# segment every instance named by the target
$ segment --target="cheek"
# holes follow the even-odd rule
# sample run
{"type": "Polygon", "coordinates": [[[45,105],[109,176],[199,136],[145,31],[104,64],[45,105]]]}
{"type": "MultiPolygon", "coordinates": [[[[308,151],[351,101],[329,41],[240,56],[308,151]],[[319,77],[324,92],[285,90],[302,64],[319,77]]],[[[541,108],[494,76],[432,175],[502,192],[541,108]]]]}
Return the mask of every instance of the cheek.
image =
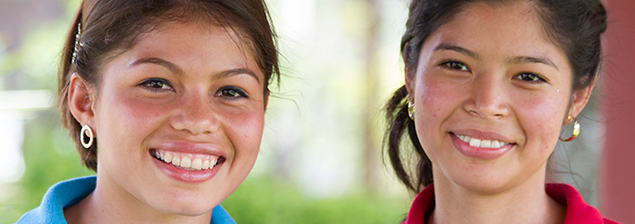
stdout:
{"type": "Polygon", "coordinates": [[[549,154],[551,153],[555,146],[562,126],[563,118],[566,112],[566,107],[567,103],[565,98],[559,96],[541,97],[528,95],[530,96],[517,97],[515,101],[517,102],[517,115],[526,137],[526,143],[527,147],[534,148],[549,154]]]}
{"type": "Polygon", "coordinates": [[[260,139],[260,135],[257,133],[262,133],[263,128],[264,124],[264,112],[260,112],[256,110],[252,111],[247,111],[226,116],[224,120],[226,120],[232,128],[237,136],[238,137],[246,139],[260,139]]]}
{"type": "Polygon", "coordinates": [[[166,118],[171,110],[171,104],[144,100],[140,97],[135,97],[128,94],[119,94],[110,99],[108,105],[104,105],[109,109],[111,119],[108,120],[113,124],[117,122],[119,126],[117,131],[122,132],[126,130],[130,130],[130,135],[147,135],[147,132],[165,123],[166,118]]]}
{"type": "Polygon", "coordinates": [[[452,96],[453,93],[442,87],[432,85],[424,88],[419,98],[421,101],[421,109],[425,112],[423,115],[428,118],[435,119],[442,119],[443,115],[450,109],[454,107],[453,103],[456,103],[452,101],[457,98],[452,96]]]}
{"type": "Polygon", "coordinates": [[[442,122],[450,116],[460,105],[460,101],[466,93],[462,93],[455,83],[446,82],[441,79],[432,77],[426,77],[425,75],[421,75],[416,86],[415,106],[417,117],[419,120],[417,123],[418,131],[435,131],[439,129],[442,122]]]}
{"type": "Polygon", "coordinates": [[[448,137],[443,135],[448,132],[444,129],[444,123],[455,113],[466,93],[458,91],[456,83],[452,83],[430,75],[427,78],[425,73],[418,76],[418,80],[415,91],[415,110],[416,116],[415,122],[418,137],[423,148],[428,156],[434,164],[438,164],[438,160],[442,155],[452,151],[448,150],[444,150],[446,137],[448,137]]]}
{"type": "Polygon", "coordinates": [[[129,153],[135,151],[143,152],[144,144],[147,144],[148,137],[158,130],[167,123],[170,112],[174,106],[166,102],[148,100],[138,96],[133,93],[111,88],[112,89],[103,89],[102,94],[100,97],[97,110],[101,114],[96,114],[96,118],[101,121],[98,124],[100,137],[105,140],[100,142],[100,144],[106,144],[104,148],[120,152],[125,152],[129,153]]]}
{"type": "Polygon", "coordinates": [[[260,146],[260,143],[264,125],[264,109],[260,110],[251,110],[235,113],[223,113],[222,119],[223,130],[233,149],[228,151],[229,154],[227,158],[230,165],[229,171],[232,182],[230,187],[234,189],[239,186],[253,167],[257,158],[260,146]]]}
{"type": "Polygon", "coordinates": [[[221,118],[223,124],[223,128],[225,133],[233,145],[236,158],[237,159],[244,157],[255,160],[255,158],[259,149],[264,126],[264,108],[260,106],[240,111],[223,111],[221,118]]]}

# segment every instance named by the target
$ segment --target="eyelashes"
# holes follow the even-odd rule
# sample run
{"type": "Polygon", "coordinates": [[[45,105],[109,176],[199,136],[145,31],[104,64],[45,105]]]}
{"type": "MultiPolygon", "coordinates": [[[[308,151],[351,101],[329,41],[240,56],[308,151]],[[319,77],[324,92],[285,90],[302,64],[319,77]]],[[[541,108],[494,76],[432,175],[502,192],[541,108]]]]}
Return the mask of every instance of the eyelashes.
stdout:
{"type": "Polygon", "coordinates": [[[447,60],[441,63],[442,66],[446,66],[449,69],[463,71],[470,71],[470,69],[463,63],[459,61],[455,60],[447,60]]]}
{"type": "Polygon", "coordinates": [[[224,97],[229,99],[230,100],[236,100],[242,98],[249,98],[245,91],[238,87],[234,86],[222,86],[214,95],[214,96],[219,97],[224,97]]]}
{"type": "Polygon", "coordinates": [[[174,88],[170,82],[164,79],[160,78],[150,78],[140,83],[139,85],[153,92],[157,92],[157,93],[170,91],[174,92],[174,88]]]}
{"type": "MultiPolygon", "coordinates": [[[[534,72],[524,71],[514,75],[513,79],[531,83],[548,83],[548,79],[547,79],[543,76],[534,72]]],[[[464,63],[457,60],[449,59],[451,60],[446,60],[440,63],[439,65],[445,67],[446,69],[464,72],[471,72],[470,68],[464,63]]]]}
{"type": "MultiPolygon", "coordinates": [[[[161,94],[163,93],[176,92],[174,87],[168,80],[161,78],[150,78],[141,82],[139,85],[140,86],[152,92],[161,94]]],[[[218,89],[214,94],[215,97],[220,97],[224,98],[228,100],[235,100],[244,98],[246,99],[250,97],[241,87],[234,86],[228,85],[230,86],[223,86],[218,89]]]]}
{"type": "Polygon", "coordinates": [[[529,72],[523,72],[515,76],[516,79],[529,82],[542,83],[546,83],[547,81],[544,77],[538,74],[533,73],[529,72]]]}

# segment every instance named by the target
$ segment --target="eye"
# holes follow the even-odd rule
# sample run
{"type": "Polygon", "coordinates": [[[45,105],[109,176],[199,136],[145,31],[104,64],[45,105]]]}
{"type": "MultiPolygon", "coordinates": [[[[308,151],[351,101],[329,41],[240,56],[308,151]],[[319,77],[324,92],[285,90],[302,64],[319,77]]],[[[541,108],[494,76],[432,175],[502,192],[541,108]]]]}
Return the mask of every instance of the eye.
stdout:
{"type": "Polygon", "coordinates": [[[542,82],[546,82],[546,79],[541,76],[540,75],[528,72],[524,72],[516,76],[517,77],[516,79],[529,82],[537,82],[535,83],[542,82]]]}
{"type": "Polygon", "coordinates": [[[214,96],[221,97],[225,97],[230,99],[247,98],[248,98],[248,95],[243,90],[238,87],[232,86],[224,86],[219,89],[214,95],[214,96]]]}
{"type": "Polygon", "coordinates": [[[164,79],[158,78],[151,78],[142,82],[140,85],[152,91],[173,91],[174,89],[170,83],[170,82],[164,79]]]}
{"type": "Polygon", "coordinates": [[[440,65],[443,65],[449,68],[454,70],[465,71],[469,71],[469,69],[466,65],[461,62],[455,61],[448,61],[444,62],[440,65]]]}

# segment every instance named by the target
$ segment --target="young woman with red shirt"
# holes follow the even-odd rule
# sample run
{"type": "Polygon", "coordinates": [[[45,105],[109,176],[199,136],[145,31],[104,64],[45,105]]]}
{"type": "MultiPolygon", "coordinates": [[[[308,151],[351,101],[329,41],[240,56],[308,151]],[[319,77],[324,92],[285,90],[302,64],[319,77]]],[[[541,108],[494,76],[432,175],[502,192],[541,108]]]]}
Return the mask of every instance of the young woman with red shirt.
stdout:
{"type": "Polygon", "coordinates": [[[559,138],[564,141],[574,140],[580,128],[576,118],[588,101],[600,67],[601,59],[601,36],[607,26],[605,10],[599,0],[535,0],[529,1],[479,0],[416,0],[411,3],[406,32],[402,40],[402,54],[405,65],[405,85],[397,90],[387,106],[387,117],[390,124],[387,136],[387,153],[399,179],[411,190],[418,193],[404,223],[615,223],[602,217],[598,211],[585,203],[575,189],[565,184],[546,183],[547,164],[559,138]],[[574,133],[570,136],[560,136],[562,128],[574,125],[574,133]],[[415,154],[404,148],[413,145],[415,154]],[[417,164],[412,169],[408,164],[413,161],[417,164]],[[410,141],[402,148],[402,140],[410,141]]]}

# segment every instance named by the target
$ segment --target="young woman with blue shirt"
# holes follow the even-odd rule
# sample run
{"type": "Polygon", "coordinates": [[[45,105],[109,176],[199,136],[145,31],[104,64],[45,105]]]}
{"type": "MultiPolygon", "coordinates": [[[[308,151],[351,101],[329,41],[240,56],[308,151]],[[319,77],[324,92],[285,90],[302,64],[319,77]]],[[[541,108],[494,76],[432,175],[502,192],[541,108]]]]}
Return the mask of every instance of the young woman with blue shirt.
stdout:
{"type": "Polygon", "coordinates": [[[17,223],[235,223],[219,204],[238,187],[250,171],[258,155],[269,91],[268,87],[279,74],[275,35],[269,23],[269,16],[264,2],[260,0],[179,1],[163,0],[84,0],[71,26],[63,52],[59,77],[59,105],[63,124],[70,132],[83,162],[88,168],[96,171],[96,175],[64,181],[52,186],[45,195],[40,206],[25,214],[17,223]]]}

